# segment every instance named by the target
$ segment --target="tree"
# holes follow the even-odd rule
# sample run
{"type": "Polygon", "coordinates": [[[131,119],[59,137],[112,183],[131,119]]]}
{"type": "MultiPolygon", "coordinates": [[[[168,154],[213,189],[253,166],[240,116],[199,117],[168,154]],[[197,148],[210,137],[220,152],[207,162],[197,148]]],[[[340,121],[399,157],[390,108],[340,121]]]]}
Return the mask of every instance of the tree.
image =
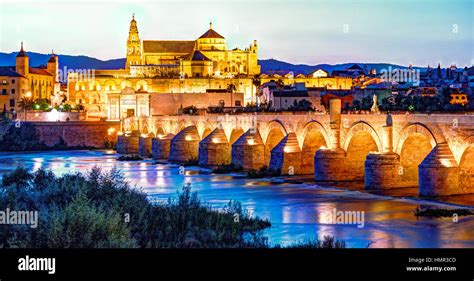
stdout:
{"type": "Polygon", "coordinates": [[[231,108],[233,105],[233,93],[237,90],[236,86],[232,83],[227,86],[227,91],[230,92],[231,96],[231,108]]]}
{"type": "Polygon", "coordinates": [[[24,111],[25,118],[25,122],[27,119],[27,111],[32,109],[32,107],[34,103],[32,98],[22,97],[19,102],[18,104],[20,108],[24,111]]]}
{"type": "Polygon", "coordinates": [[[255,109],[257,112],[258,108],[258,90],[261,85],[261,80],[259,76],[254,76],[252,80],[252,84],[254,85],[256,90],[255,95],[255,109]]]}
{"type": "Polygon", "coordinates": [[[276,86],[279,92],[280,100],[279,98],[280,103],[279,101],[280,107],[279,105],[280,109],[279,107],[280,111],[282,108],[282,90],[284,87],[284,83],[282,79],[280,77],[276,83],[276,86]]]}

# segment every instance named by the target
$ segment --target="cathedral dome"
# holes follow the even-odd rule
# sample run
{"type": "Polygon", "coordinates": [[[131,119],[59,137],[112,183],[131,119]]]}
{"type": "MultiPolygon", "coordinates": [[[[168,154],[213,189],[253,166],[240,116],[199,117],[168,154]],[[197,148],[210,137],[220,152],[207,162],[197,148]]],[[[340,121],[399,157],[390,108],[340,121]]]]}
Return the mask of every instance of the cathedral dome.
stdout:
{"type": "Polygon", "coordinates": [[[224,39],[224,37],[212,29],[212,23],[210,23],[210,27],[209,30],[204,33],[204,34],[199,37],[199,39],[208,38],[215,38],[224,39]]]}

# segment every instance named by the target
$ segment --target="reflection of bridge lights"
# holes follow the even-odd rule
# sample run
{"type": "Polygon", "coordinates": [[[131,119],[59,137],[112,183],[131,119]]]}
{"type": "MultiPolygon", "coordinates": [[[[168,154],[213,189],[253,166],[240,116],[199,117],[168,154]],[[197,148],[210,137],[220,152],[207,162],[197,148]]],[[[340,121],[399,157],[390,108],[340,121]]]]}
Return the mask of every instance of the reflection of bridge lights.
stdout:
{"type": "Polygon", "coordinates": [[[109,136],[113,134],[115,132],[115,128],[112,127],[107,130],[109,136]]]}
{"type": "Polygon", "coordinates": [[[121,131],[116,134],[119,136],[121,136],[125,134],[121,131]]]}
{"type": "Polygon", "coordinates": [[[248,145],[255,145],[255,140],[253,139],[248,139],[247,142],[248,145]]]}
{"type": "Polygon", "coordinates": [[[188,141],[192,141],[193,140],[192,136],[188,135],[186,137],[185,135],[185,140],[188,141]]]}
{"type": "Polygon", "coordinates": [[[323,145],[324,146],[322,146],[318,149],[322,150],[327,149],[327,147],[323,145]]]}
{"type": "Polygon", "coordinates": [[[219,139],[217,138],[212,138],[212,142],[217,144],[218,142],[219,144],[219,139]]]}
{"type": "Polygon", "coordinates": [[[141,134],[141,138],[148,138],[148,134],[141,134]]]}
{"type": "Polygon", "coordinates": [[[164,136],[162,134],[158,134],[157,137],[157,138],[162,139],[163,139],[164,136]]]}

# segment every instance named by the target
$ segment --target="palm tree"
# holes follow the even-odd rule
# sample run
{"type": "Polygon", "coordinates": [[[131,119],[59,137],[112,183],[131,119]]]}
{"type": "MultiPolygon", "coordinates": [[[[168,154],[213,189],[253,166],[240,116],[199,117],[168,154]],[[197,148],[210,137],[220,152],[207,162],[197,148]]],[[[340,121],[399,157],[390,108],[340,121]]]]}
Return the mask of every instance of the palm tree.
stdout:
{"type": "Polygon", "coordinates": [[[255,103],[255,108],[257,111],[258,101],[258,97],[257,95],[258,89],[261,85],[261,80],[259,76],[254,76],[252,80],[252,82],[256,89],[255,98],[256,98],[255,103]]]}
{"type": "Polygon", "coordinates": [[[18,104],[21,109],[24,110],[25,120],[26,122],[27,120],[27,110],[31,110],[34,103],[34,102],[32,98],[22,97],[19,102],[18,104]]]}
{"type": "Polygon", "coordinates": [[[282,90],[284,87],[284,83],[282,79],[280,77],[276,83],[277,89],[279,90],[280,100],[279,99],[280,103],[280,111],[282,108],[282,90]]]}
{"type": "Polygon", "coordinates": [[[236,91],[236,86],[232,83],[227,86],[227,91],[230,92],[231,96],[231,107],[233,107],[233,92],[236,91]]]}

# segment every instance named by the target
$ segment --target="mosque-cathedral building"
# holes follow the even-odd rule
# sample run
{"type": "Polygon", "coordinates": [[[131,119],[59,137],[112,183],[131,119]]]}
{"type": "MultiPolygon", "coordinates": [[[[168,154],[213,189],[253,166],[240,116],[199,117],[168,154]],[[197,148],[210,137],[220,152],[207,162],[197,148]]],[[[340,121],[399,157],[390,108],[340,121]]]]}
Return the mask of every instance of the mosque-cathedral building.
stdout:
{"type": "Polygon", "coordinates": [[[146,116],[160,114],[176,114],[179,108],[188,105],[193,105],[193,99],[205,106],[217,106],[222,103],[228,106],[243,106],[254,101],[255,87],[252,81],[253,77],[260,74],[260,67],[258,63],[258,48],[256,40],[249,47],[243,50],[237,48],[229,50],[224,37],[214,30],[211,23],[209,29],[196,40],[183,41],[165,40],[141,40],[135,18],[131,19],[127,45],[126,63],[123,69],[111,70],[95,70],[93,79],[82,81],[77,74],[70,74],[68,78],[68,86],[69,100],[74,103],[81,103],[85,105],[90,116],[106,117],[110,120],[117,120],[131,116],[146,116]],[[157,111],[155,105],[159,105],[167,104],[172,110],[165,112],[157,111]],[[230,97],[227,90],[232,83],[234,97],[230,97]]]}
{"type": "MultiPolygon", "coordinates": [[[[180,108],[193,105],[199,108],[224,105],[228,107],[242,106],[255,102],[257,90],[253,78],[260,75],[260,66],[258,62],[258,46],[256,40],[243,50],[238,48],[228,49],[226,39],[213,28],[212,23],[207,31],[195,40],[144,40],[140,38],[137,22],[132,16],[127,42],[126,62],[123,69],[109,70],[95,70],[93,79],[81,80],[76,73],[68,76],[68,98],[71,103],[84,104],[90,117],[99,117],[116,120],[131,116],[144,116],[166,114],[177,114],[180,108]],[[231,95],[229,89],[231,84],[233,90],[231,95]]],[[[309,87],[325,87],[329,89],[351,89],[353,79],[345,77],[328,77],[327,73],[314,72],[307,76],[281,77],[284,83],[304,82],[309,87]]],[[[261,75],[261,83],[278,78],[277,76],[261,75]]]]}

